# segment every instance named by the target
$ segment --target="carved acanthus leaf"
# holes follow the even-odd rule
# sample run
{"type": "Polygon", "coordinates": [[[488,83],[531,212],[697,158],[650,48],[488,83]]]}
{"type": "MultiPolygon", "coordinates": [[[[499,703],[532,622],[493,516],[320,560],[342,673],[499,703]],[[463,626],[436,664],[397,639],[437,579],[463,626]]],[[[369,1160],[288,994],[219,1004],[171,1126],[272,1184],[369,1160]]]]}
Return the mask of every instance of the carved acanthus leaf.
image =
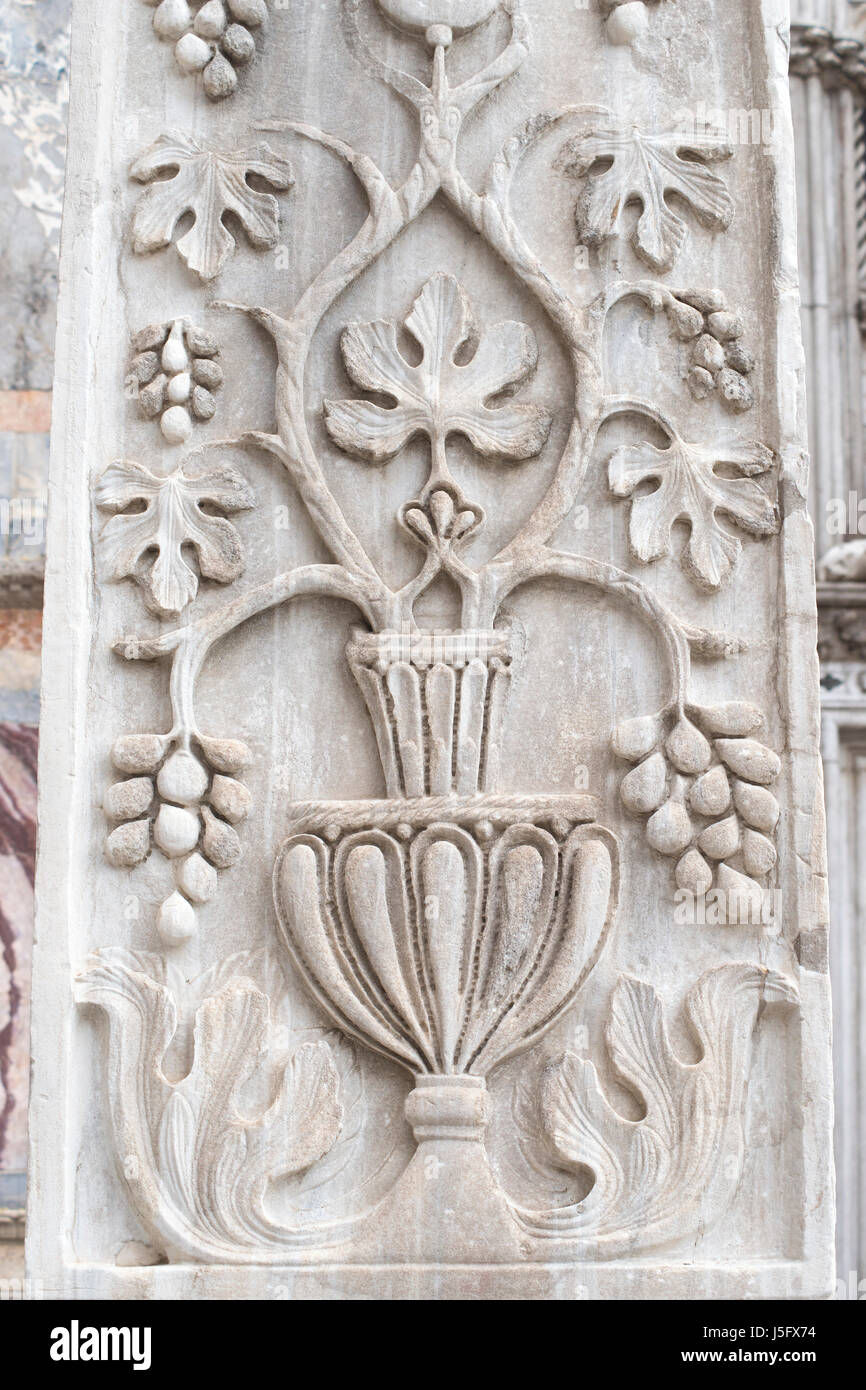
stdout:
{"type": "Polygon", "coordinates": [[[657,271],[671,270],[687,234],[687,223],[668,205],[667,196],[673,193],[686,203],[701,223],[714,231],[727,229],[733,215],[733,203],[722,179],[706,166],[708,162],[728,159],[734,151],[728,140],[708,125],[689,130],[649,134],[610,117],[567,143],[559,157],[559,166],[565,173],[587,180],[575,213],[581,242],[596,247],[617,233],[625,207],[631,203],[641,204],[641,212],[630,237],[636,253],[657,271]],[[596,173],[592,168],[603,161],[609,166],[596,173]]]}
{"type": "Polygon", "coordinates": [[[242,1251],[278,1244],[292,1235],[269,1219],[264,1204],[268,1184],[278,1177],[305,1171],[332,1148],[342,1124],[338,1074],[327,1042],[307,1043],[282,1057],[273,1037],[274,1004],[246,972],[261,973],[256,953],[237,954],[191,991],[196,1004],[192,1064],[181,1081],[169,1081],[163,1064],[182,1020],[187,991],[178,987],[178,972],[154,963],[156,958],[108,949],[94,954],[79,981],[78,998],[105,1009],[111,1024],[108,1089],[115,1134],[125,1178],[143,1216],[174,1246],[200,1259],[237,1258],[242,1251]],[[271,1068],[279,1075],[274,1101],[251,1116],[242,1098],[246,1086],[271,1068]]]}
{"type": "Polygon", "coordinates": [[[675,439],[664,450],[647,443],[620,447],[610,459],[609,484],[614,495],[632,498],[629,533],[632,550],[640,561],[650,562],[669,554],[672,525],[686,520],[692,529],[682,556],[682,566],[694,582],[710,590],[718,590],[729,577],[741,550],[741,542],[720,527],[715,517],[719,511],[753,536],[768,536],[778,531],[779,519],[773,499],[751,478],[769,472],[774,462],[772,451],[760,443],[736,441],[708,448],[675,439]],[[655,481],[659,486],[649,494],[634,496],[635,490],[646,481],[655,481]],[[723,477],[715,470],[725,465],[745,476],[723,477]]]}
{"type": "Polygon", "coordinates": [[[219,466],[199,475],[188,476],[182,468],[165,477],[156,476],[140,463],[125,462],[112,464],[102,476],[96,490],[99,507],[118,513],[108,521],[101,535],[111,578],[134,577],[144,590],[148,602],[156,611],[169,614],[180,612],[197,594],[198,577],[183,555],[185,545],[194,548],[201,574],[220,583],[229,583],[242,573],[244,560],[240,539],[234,526],[224,518],[213,516],[201,510],[204,502],[231,514],[254,506],[253,492],[240,474],[228,466],[219,466]],[[125,514],[126,507],[143,502],[144,510],[125,514]]]}
{"type": "Polygon", "coordinates": [[[509,321],[493,326],[477,338],[467,297],[453,276],[439,273],[427,282],[404,325],[423,352],[416,367],[404,357],[398,342],[399,324],[393,320],[351,324],[343,333],[341,342],[346,371],[360,389],[393,397],[394,405],[389,407],[361,400],[325,401],[326,426],[334,441],[347,451],[379,464],[391,460],[418,433],[442,442],[451,432],[465,435],[482,456],[522,461],[538,454],[547,439],[552,417],[543,407],[506,401],[488,407],[487,401],[522,383],[536,367],[537,349],[534,334],[526,325],[509,321]],[[473,344],[477,344],[468,362],[456,360],[473,344]]]}
{"type": "Polygon", "coordinates": [[[219,273],[235,248],[235,239],[222,221],[226,213],[234,214],[244,228],[251,243],[258,248],[274,246],[278,237],[279,207],[274,195],[250,187],[249,176],[257,176],[283,192],[291,187],[294,181],[289,163],[263,143],[257,149],[225,154],[208,151],[187,135],[163,135],[132,164],[131,178],[153,185],[139,198],[132,221],[133,246],[137,253],[147,253],[170,245],[180,218],[191,212],[195,223],[176,244],[183,261],[204,280],[211,280],[219,273]],[[169,178],[160,177],[173,169],[175,173],[169,178]]]}
{"type": "Polygon", "coordinates": [[[573,1170],[590,1170],[595,1182],[587,1198],[572,1208],[524,1218],[534,1233],[559,1238],[586,1238],[594,1252],[605,1258],[627,1251],[634,1256],[707,1229],[722,1216],[739,1183],[743,1158],[743,1118],[755,1027],[764,1009],[772,1004],[791,1006],[799,1000],[794,982],[755,963],[730,963],[706,972],[686,1000],[686,1016],[702,1053],[696,1063],[684,1063],[671,1048],[662,1003],[653,986],[624,975],[614,993],[606,1036],[616,1074],[642,1102],[645,1117],[638,1122],[623,1118],[605,1097],[594,1064],[568,1052],[548,1066],[542,1084],[541,1109],[544,1127],[559,1160],[573,1170]]]}

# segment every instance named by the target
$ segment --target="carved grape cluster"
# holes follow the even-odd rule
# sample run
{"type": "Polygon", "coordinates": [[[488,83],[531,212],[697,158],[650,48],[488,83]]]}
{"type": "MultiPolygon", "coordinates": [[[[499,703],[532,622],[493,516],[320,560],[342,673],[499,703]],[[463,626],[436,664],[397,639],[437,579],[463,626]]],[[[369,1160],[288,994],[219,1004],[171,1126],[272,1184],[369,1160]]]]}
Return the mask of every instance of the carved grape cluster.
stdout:
{"type": "Polygon", "coordinates": [[[247,64],[256,54],[255,40],[251,31],[260,27],[267,18],[267,5],[263,0],[185,0],[144,0],[156,8],[153,20],[154,30],[162,40],[174,43],[175,59],[181,71],[188,74],[201,73],[204,91],[214,101],[229,97],[237,87],[237,68],[247,64]]]}
{"type": "Polygon", "coordinates": [[[747,379],[756,366],[754,358],[741,342],[744,328],[741,316],[729,309],[723,295],[717,290],[676,291],[666,306],[666,311],[676,334],[681,340],[692,344],[687,382],[696,400],[702,400],[715,390],[728,410],[740,413],[750,410],[754,403],[753,391],[747,379]]]}
{"type": "Polygon", "coordinates": [[[769,788],[782,769],[777,754],[752,737],[764,721],[759,709],[742,701],[712,706],[688,706],[688,716],[676,717],[663,712],[630,720],[616,728],[612,741],[615,754],[635,765],[622,781],[621,798],[628,811],[648,818],[646,829],[648,844],[662,855],[677,857],[676,877],[677,885],[699,897],[714,885],[727,892],[753,893],[774,869],[777,856],[773,838],[781,808],[769,788]]]}
{"type": "Polygon", "coordinates": [[[172,864],[176,888],[161,905],[157,926],[166,944],[178,944],[195,934],[195,906],[211,900],[217,888],[216,870],[233,867],[241,853],[241,844],[233,826],[244,820],[250,809],[250,791],[233,776],[249,763],[250,751],[239,741],[198,737],[201,759],[187,747],[172,746],[176,741],[167,735],[143,734],[119,737],[112,750],[113,765],[128,777],[110,786],[103,801],[107,818],[121,822],[109,833],[105,853],[115,867],[131,868],[147,859],[154,844],[172,864]]]}
{"type": "Polygon", "coordinates": [[[160,417],[160,427],[166,442],[175,445],[185,442],[192,432],[194,420],[206,421],[212,418],[216,409],[215,393],[221,388],[224,379],[222,369],[214,359],[219,356],[219,347],[212,335],[181,319],[168,323],[151,325],[136,334],[132,342],[133,354],[128,379],[130,389],[137,393],[139,407],[147,418],[160,417]]]}

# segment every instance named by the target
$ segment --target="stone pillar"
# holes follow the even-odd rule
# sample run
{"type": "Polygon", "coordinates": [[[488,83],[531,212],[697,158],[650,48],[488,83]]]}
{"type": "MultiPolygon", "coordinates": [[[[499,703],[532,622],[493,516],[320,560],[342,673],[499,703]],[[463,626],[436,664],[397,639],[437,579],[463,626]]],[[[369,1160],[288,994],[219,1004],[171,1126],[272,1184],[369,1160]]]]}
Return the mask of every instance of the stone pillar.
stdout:
{"type": "Polygon", "coordinates": [[[785,3],[685,0],[575,6],[571,0],[217,0],[114,6],[75,0],[72,129],[50,505],[35,985],[29,1257],[31,1276],[72,1297],[433,1298],[826,1297],[833,1289],[831,1082],[812,536],[808,518],[785,3]]]}
{"type": "Polygon", "coordinates": [[[822,748],[825,768],[832,922],[830,957],[834,999],[835,1127],[838,1197],[837,1272],[847,1298],[866,1265],[866,1180],[863,1161],[866,1105],[862,1063],[864,945],[861,881],[856,869],[863,855],[862,769],[866,732],[866,527],[863,395],[866,307],[866,49],[863,42],[864,6],[856,0],[798,0],[792,7],[791,88],[797,168],[801,289],[812,469],[810,502],[816,530],[824,719],[822,748]]]}

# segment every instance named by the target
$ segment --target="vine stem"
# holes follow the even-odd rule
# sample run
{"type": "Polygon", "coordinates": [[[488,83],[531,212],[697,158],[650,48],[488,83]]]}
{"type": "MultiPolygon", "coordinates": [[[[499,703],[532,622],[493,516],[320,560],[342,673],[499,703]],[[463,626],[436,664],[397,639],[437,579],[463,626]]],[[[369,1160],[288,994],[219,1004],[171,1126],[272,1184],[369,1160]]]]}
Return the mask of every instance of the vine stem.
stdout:
{"type": "Polygon", "coordinates": [[[310,565],[297,568],[240,596],[228,605],[183,627],[155,638],[125,637],[115,644],[115,651],[131,660],[147,660],[172,655],[170,695],[174,727],[168,737],[188,737],[197,731],[194,703],[195,683],[208,653],[215,643],[252,617],[300,596],[309,595],[342,599],[352,602],[373,626],[375,599],[360,577],[340,566],[310,565]]]}
{"type": "MultiPolygon", "coordinates": [[[[375,630],[413,625],[412,604],[439,568],[448,570],[463,591],[463,624],[492,626],[506,595],[533,579],[556,576],[622,597],[650,620],[665,646],[677,706],[685,705],[691,646],[717,654],[723,641],[718,635],[682,626],[642,583],[610,564],[548,549],[547,541],[574,505],[603,422],[629,409],[652,419],[673,439],[677,433],[655,408],[642,401],[604,395],[601,349],[606,314],[623,295],[638,294],[656,309],[668,292],[646,281],[620,286],[579,307],[556,281],[523,239],[508,206],[510,186],[521,157],[531,143],[561,119],[593,108],[575,108],[534,118],[492,164],[484,194],[475,193],[457,167],[455,146],[466,114],[519,67],[528,50],[526,25],[517,0],[506,0],[503,7],[513,23],[510,43],[482,72],[451,89],[442,52],[437,52],[431,87],[383,63],[365,45],[358,26],[359,0],[342,0],[349,43],[358,59],[410,103],[419,118],[420,147],[409,177],[395,190],[372,160],[337,138],[300,122],[262,121],[258,129],[291,131],[334,152],[350,166],[366,191],[370,211],[356,235],[311,282],[288,319],[259,306],[223,305],[247,313],[273,336],[278,356],[276,395],[278,434],[250,433],[242,440],[270,451],[283,464],[336,564],[304,566],[242,595],[222,610],[156,639],[125,639],[116,646],[126,656],[144,659],[172,655],[171,696],[176,730],[195,730],[193,703],[195,681],[212,645],[254,615],[307,593],[352,601],[375,630]],[[477,572],[452,557],[449,563],[428,556],[419,574],[396,592],[388,587],[346,519],[327,482],[307,431],[304,388],[307,360],[317,328],[334,302],[426,209],[440,190],[536,297],[567,343],[575,382],[575,405],[568,440],[550,489],[517,535],[477,572]]],[[[434,441],[433,471],[447,472],[443,440],[434,441]]]]}
{"type": "Polygon", "coordinates": [[[687,630],[647,587],[628,573],[606,562],[545,548],[541,553],[513,567],[503,575],[498,594],[499,603],[521,586],[538,579],[557,578],[599,589],[624,601],[637,610],[652,626],[661,639],[667,659],[672,691],[672,703],[682,716],[688,696],[688,687],[691,663],[690,642],[710,636],[695,629],[687,630]]]}

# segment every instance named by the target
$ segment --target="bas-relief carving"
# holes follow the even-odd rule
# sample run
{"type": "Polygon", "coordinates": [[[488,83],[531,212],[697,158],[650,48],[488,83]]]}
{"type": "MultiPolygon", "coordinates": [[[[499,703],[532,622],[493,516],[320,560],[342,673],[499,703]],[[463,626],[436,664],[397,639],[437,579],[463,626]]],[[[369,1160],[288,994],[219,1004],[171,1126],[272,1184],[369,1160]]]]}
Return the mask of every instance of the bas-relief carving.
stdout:
{"type": "Polygon", "coordinates": [[[166,324],[149,325],[134,335],[127,384],[128,393],[137,400],[142,414],[147,418],[158,418],[161,433],[169,445],[183,444],[190,436],[195,422],[209,421],[215,415],[217,404],[216,396],[223,384],[223,371],[217,359],[221,353],[217,341],[210,333],[182,319],[166,324]]]}
{"type": "Polygon", "coordinates": [[[160,40],[174,46],[174,57],[179,70],[185,74],[200,74],[204,91],[212,101],[220,101],[232,95],[238,84],[238,71],[254,60],[256,53],[256,36],[266,24],[268,13],[267,0],[143,0],[155,10],[152,21],[154,31],[160,40]]]}
{"type": "MultiPolygon", "coordinates": [[[[659,275],[674,268],[693,220],[719,236],[733,223],[735,204],[713,164],[734,154],[714,133],[643,132],[589,106],[536,116],[506,142],[477,191],[462,170],[457,146],[465,118],[521,68],[532,39],[518,1],[376,0],[386,19],[429,50],[430,84],[385,62],[365,38],[363,0],[343,0],[342,30],[357,63],[407,101],[418,122],[417,160],[399,187],[343,140],[287,119],[266,128],[317,142],[354,173],[370,203],[365,222],[285,316],[266,305],[213,305],[248,315],[271,336],[277,352],[276,430],[230,441],[236,451],[261,450],[283,466],[332,558],[285,572],[195,615],[199,579],[232,585],[243,575],[244,513],[255,501],[238,468],[184,457],[161,474],[132,461],[112,463],[97,484],[96,505],[113,513],[97,545],[107,579],[136,581],[151,612],[186,619],[158,635],[125,634],[114,645],[122,659],[168,662],[172,725],[166,734],[130,730],[112,749],[120,779],[105,794],[110,862],[124,872],[157,851],[171,861],[175,885],[155,923],[167,952],[198,931],[197,914],[243,851],[234,827],[250,813],[250,793],[237,778],[252,756],[240,741],[199,728],[195,682],[209,651],[254,615],[310,594],[347,599],[361,615],[345,654],[371,718],[387,789],[385,799],[296,804],[273,874],[280,951],[333,1033],[412,1075],[405,1113],[418,1148],[380,1199],[323,1221],[274,1214],[269,1192],[281,1180],[315,1171],[345,1133],[343,1078],[331,1042],[273,1038],[285,989],[276,962],[234,955],[187,992],[169,957],[104,948],[82,972],[78,997],[110,1018],[108,1091],[118,1162],[132,1202],[172,1260],[273,1264],[322,1260],[467,1262],[599,1258],[673,1249],[721,1219],[740,1182],[752,1039],[768,1006],[797,1010],[795,981],[757,961],[728,961],[697,977],[682,1007],[697,1053],[688,1063],[669,1040],[665,1016],[679,1007],[630,973],[619,974],[599,1049],[645,1113],[638,1123],[623,1119],[591,1061],[569,1050],[548,1060],[527,1107],[548,1160],[586,1185],[579,1201],[547,1209],[513,1199],[493,1172],[485,1148],[492,1071],[535,1047],[569,1011],[582,1018],[595,967],[617,934],[623,865],[616,807],[587,796],[502,794],[499,767],[513,680],[534,680],[532,653],[507,601],[534,580],[591,588],[615,609],[628,606],[653,632],[666,682],[665,704],[610,731],[626,813],[644,821],[648,852],[671,861],[670,885],[700,895],[715,885],[746,903],[730,929],[752,922],[749,903],[774,885],[780,757],[759,739],[765,712],[745,700],[698,705],[690,692],[691,657],[717,663],[743,649],[739,635],[696,626],[633,572],[551,543],[580,497],[593,461],[619,499],[636,571],[674,552],[697,593],[735,586],[743,544],[769,543],[779,528],[774,450],[747,436],[689,438],[650,396],[611,394],[601,368],[606,320],[628,298],[661,312],[691,354],[686,376],[696,408],[710,393],[735,412],[754,404],[742,319],[718,292],[621,279],[576,299],[525,240],[511,211],[510,189],[521,162],[540,138],[563,127],[557,170],[581,182],[576,234],[591,249],[614,238],[659,275]],[[526,323],[489,319],[452,272],[420,274],[415,299],[375,322],[345,321],[338,345],[353,396],[317,402],[328,437],[345,454],[384,468],[419,437],[428,445],[427,481],[395,518],[421,552],[415,576],[396,589],[386,584],[335,498],[311,434],[304,373],[313,340],[332,305],[440,197],[534,296],[566,346],[575,375],[574,415],[554,478],[527,521],[481,566],[466,551],[488,519],[461,479],[457,437],[491,468],[534,467],[561,403],[526,400],[540,347],[526,323]],[[449,49],[497,12],[506,14],[511,35],[478,72],[453,80],[449,49]],[[459,594],[460,626],[444,633],[419,630],[415,605],[443,575],[459,594]],[[194,1048],[181,1075],[169,1062],[184,1008],[195,1015],[194,1048]],[[603,426],[621,418],[644,423],[645,443],[605,446],[603,426]]],[[[135,253],[167,247],[183,214],[195,217],[177,250],[201,280],[216,280],[235,246],[222,215],[233,212],[256,248],[277,242],[279,203],[247,182],[251,174],[284,191],[294,182],[285,156],[268,148],[228,156],[183,136],[162,137],[132,166],[132,177],[149,184],[131,219],[135,253]]],[[[169,446],[183,446],[222,380],[215,337],[183,318],[135,334],[129,380],[169,446]]],[[[607,6],[609,38],[645,23],[647,6],[607,6]]],[[[163,0],[153,19],[179,24],[188,6],[163,0]]],[[[214,0],[197,10],[192,32],[210,20],[214,0]]]]}
{"type": "Polygon", "coordinates": [[[188,214],[193,217],[193,224],[176,243],[177,251],[187,265],[205,281],[215,279],[235,249],[235,239],[223,219],[230,212],[242,226],[251,244],[261,249],[277,244],[279,205],[273,194],[253,188],[248,179],[253,175],[282,192],[290,188],[294,180],[287,160],[273,153],[264,141],[254,150],[226,152],[204,149],[197,141],[183,134],[161,135],[132,165],[129,176],[149,186],[137,202],[131,228],[133,249],[141,255],[171,245],[177,224],[188,214]]]}

